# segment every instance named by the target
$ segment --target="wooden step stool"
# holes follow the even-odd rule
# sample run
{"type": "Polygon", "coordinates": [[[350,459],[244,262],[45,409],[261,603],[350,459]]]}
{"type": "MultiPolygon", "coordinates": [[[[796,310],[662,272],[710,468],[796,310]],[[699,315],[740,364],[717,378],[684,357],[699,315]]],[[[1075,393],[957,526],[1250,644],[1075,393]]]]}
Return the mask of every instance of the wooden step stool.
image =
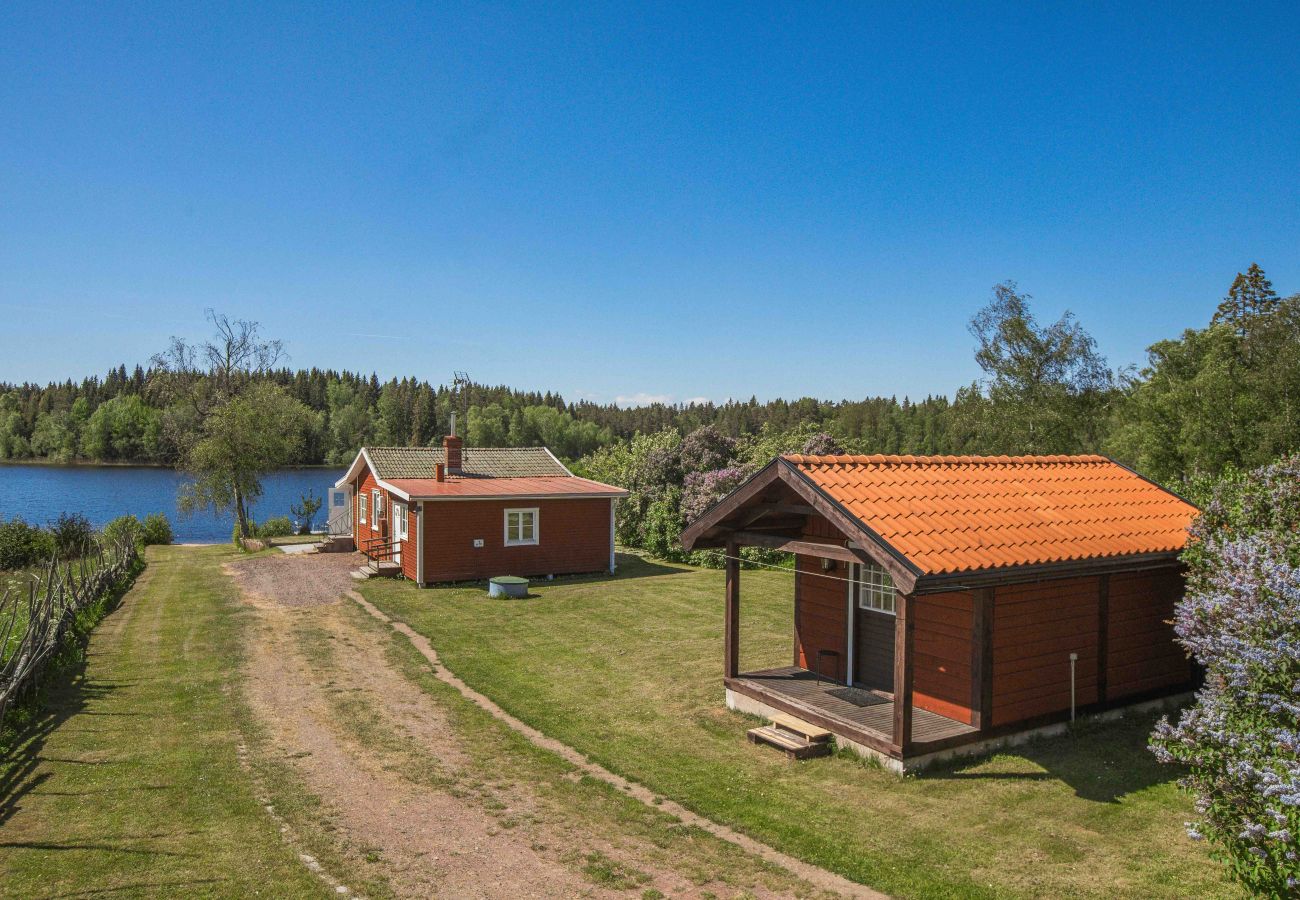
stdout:
{"type": "Polygon", "coordinates": [[[783,751],[792,759],[803,759],[828,755],[831,751],[830,732],[790,715],[780,714],[773,717],[770,725],[755,728],[748,731],[747,736],[751,742],[765,744],[783,751]]]}

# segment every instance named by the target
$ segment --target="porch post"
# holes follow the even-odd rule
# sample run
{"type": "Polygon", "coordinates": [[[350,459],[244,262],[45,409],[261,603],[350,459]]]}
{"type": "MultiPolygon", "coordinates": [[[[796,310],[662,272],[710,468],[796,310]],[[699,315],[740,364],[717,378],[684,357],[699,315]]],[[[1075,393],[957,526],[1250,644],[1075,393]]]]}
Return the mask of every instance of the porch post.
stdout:
{"type": "Polygon", "coordinates": [[[1097,703],[1106,703],[1108,699],[1109,635],[1109,595],[1110,575],[1101,574],[1098,581],[1097,680],[1097,703]]]}
{"type": "Polygon", "coordinates": [[[973,724],[976,728],[986,728],[991,725],[992,675],[992,636],[994,588],[977,588],[972,595],[971,672],[971,704],[973,724]]]}
{"type": "Polygon", "coordinates": [[[914,631],[914,616],[911,607],[912,598],[900,592],[895,593],[896,619],[894,673],[894,707],[893,742],[902,754],[906,754],[911,741],[913,702],[913,668],[912,651],[914,631]]]}
{"type": "Polygon", "coordinates": [[[725,673],[728,678],[737,677],[739,670],[739,619],[740,585],[739,545],[729,540],[726,545],[726,562],[725,567],[726,579],[725,628],[725,673]]]}

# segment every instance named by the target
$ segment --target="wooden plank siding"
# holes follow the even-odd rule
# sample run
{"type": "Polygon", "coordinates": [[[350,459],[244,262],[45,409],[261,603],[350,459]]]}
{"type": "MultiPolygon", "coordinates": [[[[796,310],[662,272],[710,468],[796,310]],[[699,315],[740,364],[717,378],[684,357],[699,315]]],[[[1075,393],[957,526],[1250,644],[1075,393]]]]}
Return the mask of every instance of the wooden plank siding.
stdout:
{"type": "MultiPolygon", "coordinates": [[[[846,636],[847,586],[840,578],[846,577],[847,566],[838,562],[831,578],[822,577],[821,559],[802,555],[796,555],[796,572],[798,599],[795,618],[795,640],[797,665],[803,669],[816,670],[818,649],[833,650],[840,654],[840,676],[844,677],[848,659],[846,636]]],[[[835,677],[827,661],[828,671],[824,674],[835,677]]]]}
{"type": "Polygon", "coordinates": [[[1191,662],[1176,641],[1171,621],[1175,606],[1183,591],[1183,581],[1179,570],[1172,568],[1147,572],[1110,575],[1108,603],[1106,680],[1108,699],[1143,693],[1162,687],[1186,684],[1192,678],[1191,662]]]}
{"type": "Polygon", "coordinates": [[[895,689],[896,617],[886,613],[858,608],[854,612],[856,639],[854,658],[854,681],[868,688],[893,693],[895,689]]]}
{"type": "Polygon", "coordinates": [[[971,725],[975,724],[972,702],[972,635],[974,604],[970,592],[951,592],[947,593],[914,596],[912,600],[915,623],[913,658],[914,664],[914,706],[971,725]]]}
{"type": "Polygon", "coordinates": [[[993,691],[992,724],[1001,725],[1070,708],[1070,653],[1077,653],[1076,676],[1076,703],[1080,707],[1097,702],[1097,665],[1099,598],[1098,578],[1059,579],[1055,580],[997,587],[994,595],[993,645],[993,691]]]}
{"type": "Polygon", "coordinates": [[[381,536],[380,523],[376,522],[374,514],[372,492],[377,489],[386,495],[386,491],[380,489],[376,480],[368,466],[363,465],[355,480],[353,501],[354,543],[357,549],[362,549],[366,542],[381,536]],[[364,491],[367,503],[366,523],[361,523],[359,513],[361,496],[364,491]]]}
{"type": "MultiPolygon", "coordinates": [[[[425,501],[424,544],[425,581],[434,582],[478,580],[500,575],[536,576],[602,572],[608,570],[610,555],[609,499],[605,498],[584,499],[531,499],[452,501],[425,501]],[[506,508],[538,508],[538,545],[506,546],[504,533],[506,508]],[[473,546],[478,538],[484,542],[482,547],[473,546]]],[[[414,530],[411,551],[414,557],[414,530]]]]}
{"type": "MultiPolygon", "coordinates": [[[[407,506],[407,539],[402,542],[401,553],[401,564],[404,577],[412,581],[417,581],[418,577],[418,502],[409,502],[407,506]]],[[[392,503],[392,497],[388,502],[392,503]]]]}

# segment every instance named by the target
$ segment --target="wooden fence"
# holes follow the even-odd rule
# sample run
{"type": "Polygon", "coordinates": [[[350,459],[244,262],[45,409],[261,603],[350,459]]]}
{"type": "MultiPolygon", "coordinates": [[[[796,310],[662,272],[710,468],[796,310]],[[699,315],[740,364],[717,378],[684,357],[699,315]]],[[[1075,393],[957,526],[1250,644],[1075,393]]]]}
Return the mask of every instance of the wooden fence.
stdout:
{"type": "Polygon", "coordinates": [[[106,545],[97,540],[81,558],[68,562],[52,559],[39,577],[32,578],[25,589],[7,589],[0,597],[0,722],[12,701],[39,678],[45,667],[57,654],[69,629],[80,612],[119,588],[137,564],[139,551],[132,537],[127,535],[120,541],[106,545]]]}

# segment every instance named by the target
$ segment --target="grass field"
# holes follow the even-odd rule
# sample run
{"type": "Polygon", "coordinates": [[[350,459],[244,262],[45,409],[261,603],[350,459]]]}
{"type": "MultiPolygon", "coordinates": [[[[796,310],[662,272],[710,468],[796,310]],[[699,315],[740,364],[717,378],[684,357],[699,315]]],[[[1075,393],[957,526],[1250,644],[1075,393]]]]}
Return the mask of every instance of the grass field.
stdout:
{"type": "Polygon", "coordinates": [[[220,572],[220,562],[234,554],[231,550],[157,547],[148,552],[149,565],[126,604],[108,617],[92,635],[84,669],[52,683],[44,710],[11,741],[0,770],[0,889],[6,896],[253,896],[275,884],[277,896],[322,897],[330,892],[304,868],[256,799],[250,780],[237,763],[241,705],[232,690],[240,656],[239,621],[232,588],[220,572]]]}
{"type": "MultiPolygon", "coordinates": [[[[405,582],[367,582],[362,590],[376,605],[430,637],[449,667],[518,717],[583,751],[601,763],[720,822],[730,824],[788,852],[884,891],[907,897],[1240,897],[1200,846],[1187,841],[1181,824],[1191,816],[1190,802],[1144,748],[1152,718],[1081,726],[1071,735],[902,780],[849,754],[799,764],[743,740],[752,720],[725,710],[721,693],[723,575],[718,571],[661,565],[624,555],[619,577],[536,584],[532,600],[488,600],[480,587],[417,589],[405,582]]],[[[742,669],[789,663],[792,580],[787,572],[746,571],[742,579],[742,669]]]]}

